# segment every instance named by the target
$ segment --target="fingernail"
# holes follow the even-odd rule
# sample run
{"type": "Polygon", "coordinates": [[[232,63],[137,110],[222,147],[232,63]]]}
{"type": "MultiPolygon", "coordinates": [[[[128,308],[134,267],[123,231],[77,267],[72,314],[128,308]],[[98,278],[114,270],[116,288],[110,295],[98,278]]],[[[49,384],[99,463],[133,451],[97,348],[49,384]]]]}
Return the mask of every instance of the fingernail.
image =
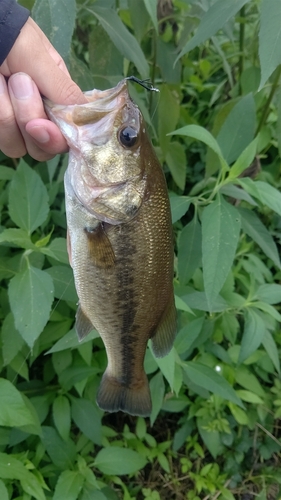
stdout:
{"type": "Polygon", "coordinates": [[[0,95],[4,94],[6,90],[6,85],[5,80],[3,75],[0,75],[0,95]]]}
{"type": "Polygon", "coordinates": [[[50,138],[50,136],[48,132],[40,127],[34,127],[28,130],[29,135],[39,143],[43,144],[49,142],[50,138]]]}
{"type": "Polygon", "coordinates": [[[25,99],[30,98],[33,94],[33,83],[30,77],[27,75],[23,73],[18,73],[16,74],[11,76],[9,80],[9,86],[11,89],[16,99],[25,99]]]}

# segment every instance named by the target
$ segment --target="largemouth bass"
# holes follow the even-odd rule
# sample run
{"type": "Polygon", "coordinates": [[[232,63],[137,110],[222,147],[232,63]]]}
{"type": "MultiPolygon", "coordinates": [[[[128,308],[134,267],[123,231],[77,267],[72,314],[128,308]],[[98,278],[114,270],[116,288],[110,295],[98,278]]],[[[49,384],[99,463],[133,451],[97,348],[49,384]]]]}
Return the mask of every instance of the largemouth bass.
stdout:
{"type": "Polygon", "coordinates": [[[129,96],[126,78],[112,89],[103,91],[95,90],[85,93],[89,102],[83,105],[61,106],[46,101],[45,106],[49,116],[59,127],[69,146],[69,162],[64,181],[65,189],[69,260],[73,269],[79,304],[76,316],[76,328],[79,339],[83,339],[93,328],[97,329],[105,345],[108,361],[97,395],[97,404],[104,410],[111,412],[121,410],[130,414],[146,416],[151,413],[151,399],[148,382],[143,365],[148,340],[151,339],[153,352],[158,357],[165,356],[171,349],[176,331],[176,314],[173,290],[173,242],[170,209],[164,175],[146,132],[142,115],[129,96]]]}

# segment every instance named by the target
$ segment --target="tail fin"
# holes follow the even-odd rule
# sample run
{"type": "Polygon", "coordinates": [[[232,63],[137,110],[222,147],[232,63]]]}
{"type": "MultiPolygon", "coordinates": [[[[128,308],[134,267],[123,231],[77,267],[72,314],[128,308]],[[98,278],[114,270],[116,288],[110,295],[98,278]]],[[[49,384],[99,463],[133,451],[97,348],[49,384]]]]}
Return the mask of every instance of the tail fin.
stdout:
{"type": "Polygon", "coordinates": [[[143,383],[137,385],[139,387],[132,387],[122,384],[115,378],[109,375],[106,370],[103,376],[101,382],[97,395],[97,403],[100,408],[106,411],[111,412],[122,411],[132,415],[143,416],[150,416],[152,406],[149,387],[147,378],[145,373],[143,373],[143,383]]]}

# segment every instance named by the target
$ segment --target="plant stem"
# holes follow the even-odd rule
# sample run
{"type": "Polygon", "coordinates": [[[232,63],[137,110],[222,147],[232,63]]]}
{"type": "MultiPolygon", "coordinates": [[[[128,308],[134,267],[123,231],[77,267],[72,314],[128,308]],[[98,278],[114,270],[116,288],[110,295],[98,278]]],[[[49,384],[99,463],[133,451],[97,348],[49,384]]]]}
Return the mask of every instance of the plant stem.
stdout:
{"type": "Polygon", "coordinates": [[[271,91],[269,95],[265,105],[263,111],[261,118],[256,131],[256,135],[259,133],[265,122],[269,113],[269,111],[270,105],[278,85],[279,80],[281,72],[281,65],[279,65],[278,70],[277,68],[276,75],[274,81],[272,85],[271,91]]]}
{"type": "MultiPolygon", "coordinates": [[[[157,37],[155,31],[156,30],[153,30],[152,41],[152,63],[151,76],[151,80],[152,86],[154,86],[155,78],[156,65],[157,53],[157,37]]],[[[149,111],[151,115],[152,109],[152,104],[153,96],[153,92],[150,92],[149,97],[149,111]]]]}
{"type": "Polygon", "coordinates": [[[239,82],[240,94],[242,94],[241,81],[241,76],[243,72],[244,68],[244,51],[245,31],[245,6],[243,6],[240,11],[240,16],[241,20],[240,22],[239,43],[239,54],[240,52],[239,61],[239,82]]]}

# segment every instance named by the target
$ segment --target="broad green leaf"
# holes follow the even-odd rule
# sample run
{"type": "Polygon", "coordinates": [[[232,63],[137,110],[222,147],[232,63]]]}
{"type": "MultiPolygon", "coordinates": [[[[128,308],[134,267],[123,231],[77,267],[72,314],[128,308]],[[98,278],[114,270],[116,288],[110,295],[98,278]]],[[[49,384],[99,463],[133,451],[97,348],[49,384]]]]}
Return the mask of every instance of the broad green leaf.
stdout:
{"type": "Polygon", "coordinates": [[[140,46],[136,39],[127,29],[116,12],[112,9],[109,9],[93,5],[93,6],[87,10],[96,17],[111,39],[114,44],[123,56],[134,63],[140,74],[143,79],[147,78],[149,71],[148,63],[140,46]]]}
{"type": "Polygon", "coordinates": [[[165,391],[165,385],[163,377],[161,371],[157,371],[159,372],[151,379],[149,384],[150,388],[151,397],[152,403],[152,409],[150,417],[150,424],[152,427],[161,409],[163,403],[165,391]]]}
{"type": "Polygon", "coordinates": [[[281,302],[281,285],[274,283],[270,284],[266,284],[260,285],[256,293],[257,296],[259,300],[266,302],[268,304],[280,304],[281,302]]]}
{"type": "Polygon", "coordinates": [[[174,386],[175,366],[175,351],[174,346],[169,353],[169,354],[162,358],[158,358],[153,355],[157,364],[159,367],[162,373],[168,382],[170,386],[172,391],[174,390],[174,386]]]}
{"type": "Polygon", "coordinates": [[[202,217],[202,247],[203,275],[207,300],[210,312],[212,309],[214,300],[216,299],[229,273],[234,259],[239,237],[241,224],[240,220],[240,216],[236,209],[225,201],[222,196],[218,196],[216,200],[204,209],[202,217]]]}
{"type": "Polygon", "coordinates": [[[275,188],[269,184],[265,182],[261,181],[256,181],[255,186],[259,195],[259,197],[260,201],[280,216],[281,216],[281,193],[275,188]]]}
{"type": "Polygon", "coordinates": [[[280,362],[278,349],[273,337],[271,333],[267,330],[266,329],[262,342],[263,346],[276,369],[279,374],[280,374],[280,362]]]}
{"type": "Polygon", "coordinates": [[[36,247],[32,242],[29,235],[26,230],[18,228],[8,228],[3,231],[0,235],[0,243],[11,243],[12,245],[16,245],[22,248],[27,249],[36,249],[36,247]]]}
{"type": "Polygon", "coordinates": [[[96,456],[94,464],[103,474],[112,475],[125,475],[134,473],[138,471],[143,468],[146,464],[146,459],[137,452],[133,450],[116,446],[109,446],[100,450],[96,456]]]}
{"type": "MultiPolygon", "coordinates": [[[[240,99],[231,110],[223,124],[216,138],[222,152],[222,155],[229,164],[236,160],[253,140],[256,126],[256,119],[255,102],[252,94],[248,94],[240,99]]],[[[250,156],[247,151],[244,155],[249,158],[250,156]]],[[[237,166],[240,168],[241,163],[237,166]]],[[[244,157],[242,161],[246,161],[244,157]]]]}
{"type": "Polygon", "coordinates": [[[151,19],[156,32],[157,34],[158,32],[158,28],[157,9],[157,0],[144,0],[144,4],[147,11],[148,12],[151,19]]]}
{"type": "Polygon", "coordinates": [[[172,222],[173,224],[181,218],[188,210],[192,199],[187,196],[170,196],[170,201],[172,217],[172,222]]]}
{"type": "Polygon", "coordinates": [[[244,406],[241,401],[236,394],[234,390],[226,380],[223,376],[219,375],[215,370],[207,366],[197,362],[193,361],[189,361],[182,364],[183,368],[187,375],[193,383],[209,391],[219,395],[224,399],[232,402],[242,407],[244,406]]]}
{"type": "Polygon", "coordinates": [[[244,230],[246,234],[252,238],[260,247],[263,251],[274,263],[279,269],[281,266],[278,250],[274,241],[271,235],[267,229],[258,217],[253,211],[243,208],[238,208],[241,218],[242,229],[244,230]]]}
{"type": "MultiPolygon", "coordinates": [[[[190,293],[181,297],[187,304],[190,308],[205,311],[209,311],[209,305],[206,294],[205,292],[196,292],[190,293]]],[[[219,295],[213,299],[212,304],[212,312],[220,312],[225,311],[228,307],[227,302],[219,295]]]]}
{"type": "Polygon", "coordinates": [[[175,296],[175,303],[176,309],[180,311],[184,311],[194,315],[193,311],[191,309],[182,298],[176,295],[175,296]]]}
{"type": "Polygon", "coordinates": [[[17,427],[21,427],[27,425],[31,425],[35,424],[33,416],[29,408],[26,404],[20,392],[14,387],[12,383],[2,378],[0,380],[0,426],[17,427]]]}
{"type": "Polygon", "coordinates": [[[250,391],[244,390],[237,390],[236,393],[241,399],[243,401],[255,404],[264,404],[264,402],[259,396],[254,393],[250,391]]]}
{"type": "Polygon", "coordinates": [[[256,154],[258,138],[255,138],[246,148],[240,155],[236,161],[231,168],[229,174],[228,179],[233,179],[237,178],[240,174],[250,166],[256,154]]]}
{"type": "Polygon", "coordinates": [[[257,206],[257,204],[253,198],[242,188],[239,187],[231,184],[227,185],[225,185],[220,189],[220,193],[230,197],[234,199],[247,201],[250,205],[257,206]]]}
{"type": "Polygon", "coordinates": [[[207,11],[203,17],[195,34],[192,39],[188,41],[186,45],[183,48],[178,57],[179,58],[197,46],[205,42],[209,38],[211,37],[227,23],[249,0],[217,0],[207,11]]]}
{"type": "Polygon", "coordinates": [[[38,174],[31,169],[23,160],[21,160],[11,182],[9,194],[9,214],[14,223],[29,234],[39,227],[46,219],[49,211],[48,200],[48,196],[46,188],[38,174]]]}
{"type": "Polygon", "coordinates": [[[236,405],[231,402],[228,405],[236,421],[241,425],[248,425],[249,423],[249,419],[246,412],[242,409],[240,408],[236,405]]]}
{"type": "Polygon", "coordinates": [[[210,423],[207,418],[197,418],[197,424],[199,432],[201,437],[214,459],[220,454],[223,454],[224,448],[221,441],[221,437],[219,431],[215,430],[209,430],[210,423]]]}
{"type": "Polygon", "coordinates": [[[78,336],[74,328],[65,335],[55,343],[55,344],[50,350],[45,353],[49,354],[62,351],[68,349],[78,348],[79,346],[92,340],[99,337],[99,333],[95,330],[93,329],[81,342],[79,341],[78,336]]]}
{"type": "Polygon", "coordinates": [[[190,322],[181,329],[177,335],[175,341],[174,346],[179,355],[183,354],[192,347],[193,342],[196,340],[201,331],[204,321],[204,316],[197,318],[190,322]]]}
{"type": "Polygon", "coordinates": [[[15,321],[15,326],[28,345],[32,347],[35,341],[39,336],[47,322],[49,318],[54,295],[53,283],[51,278],[45,271],[29,266],[23,271],[14,276],[10,281],[9,286],[9,298],[11,307],[15,321]]]}
{"type": "Polygon", "coordinates": [[[65,58],[70,54],[72,35],[75,27],[76,11],[76,4],[75,0],[50,0],[46,1],[36,0],[36,1],[32,10],[32,14],[33,18],[63,58],[65,58]]]}
{"type": "Polygon", "coordinates": [[[252,309],[247,309],[245,316],[245,322],[243,334],[239,356],[238,361],[239,364],[248,358],[260,345],[262,341],[265,334],[266,328],[264,323],[260,316],[252,309]]]}
{"type": "Polygon", "coordinates": [[[193,138],[200,141],[204,143],[214,151],[218,155],[221,165],[228,170],[228,166],[224,158],[220,147],[216,139],[212,136],[208,130],[200,126],[196,125],[187,125],[183,127],[172,132],[166,135],[181,135],[193,138]]]}
{"type": "Polygon", "coordinates": [[[3,481],[0,478],[0,496],[1,500],[9,500],[9,496],[8,491],[3,481]]]}
{"type": "Polygon", "coordinates": [[[110,76],[112,79],[112,75],[120,75],[119,80],[123,72],[123,58],[122,56],[106,32],[101,25],[97,25],[91,32],[89,38],[89,62],[91,71],[93,75],[95,88],[103,90],[114,85],[110,81],[110,76]]]}
{"type": "Polygon", "coordinates": [[[165,158],[170,171],[175,182],[180,189],[184,190],[186,178],[186,156],[184,147],[179,143],[174,141],[170,142],[168,150],[165,158]]]}
{"type": "Polygon", "coordinates": [[[259,90],[263,87],[266,82],[276,68],[281,62],[281,54],[279,49],[281,42],[281,33],[280,29],[281,21],[281,6],[279,0],[262,0],[261,4],[260,19],[259,46],[259,54],[261,70],[261,78],[259,90]]]}
{"type": "Polygon", "coordinates": [[[81,473],[77,471],[67,470],[62,472],[58,479],[55,489],[53,500],[60,500],[64,499],[71,500],[76,500],[83,486],[85,480],[81,473]]]}
{"type": "Polygon", "coordinates": [[[265,302],[259,301],[254,301],[252,304],[254,308],[260,309],[260,310],[265,312],[271,316],[278,321],[281,322],[281,315],[277,310],[276,308],[269,304],[265,302]]]}
{"type": "Polygon", "coordinates": [[[45,270],[50,275],[53,281],[54,287],[54,296],[59,299],[73,302],[77,303],[78,299],[75,287],[73,273],[72,269],[68,266],[53,266],[45,270]]]}
{"type": "Polygon", "coordinates": [[[138,0],[128,0],[128,5],[130,12],[130,16],[134,31],[134,34],[138,41],[141,41],[147,31],[148,26],[149,22],[149,15],[146,9],[144,8],[143,3],[138,0]]]}
{"type": "Polygon", "coordinates": [[[181,64],[178,60],[174,65],[175,59],[175,46],[173,42],[168,43],[158,36],[156,40],[156,63],[160,70],[162,77],[163,81],[169,84],[174,84],[179,85],[181,82],[181,64]]]}
{"type": "Polygon", "coordinates": [[[235,378],[236,382],[246,389],[258,395],[262,398],[264,398],[266,394],[264,390],[256,376],[252,373],[250,371],[246,366],[242,365],[240,365],[236,370],[235,374],[235,378]]]}
{"type": "Polygon", "coordinates": [[[46,498],[41,485],[39,479],[26,468],[21,461],[15,458],[10,454],[0,453],[0,477],[3,479],[13,480],[14,479],[19,480],[23,489],[27,494],[32,495],[28,498],[34,498],[38,500],[44,500],[46,498]]]}
{"type": "Polygon", "coordinates": [[[73,467],[76,456],[76,449],[75,445],[72,440],[65,441],[62,439],[60,437],[56,430],[52,427],[43,426],[42,429],[43,434],[42,441],[53,463],[61,470],[72,469],[73,467]]]}
{"type": "Polygon", "coordinates": [[[186,284],[192,277],[195,271],[201,263],[202,257],[202,240],[201,227],[196,214],[195,215],[191,222],[185,226],[181,232],[179,237],[178,252],[178,269],[179,279],[182,284],[186,284]]]}
{"type": "Polygon", "coordinates": [[[22,349],[24,345],[24,341],[16,329],[14,323],[14,319],[12,313],[9,313],[5,318],[2,324],[1,336],[2,340],[2,350],[3,360],[4,366],[8,365],[22,349]]]}
{"type": "Polygon", "coordinates": [[[63,395],[58,395],[55,399],[53,403],[53,417],[55,425],[60,435],[64,441],[67,441],[70,432],[71,422],[70,404],[67,397],[63,395]]]}
{"type": "Polygon", "coordinates": [[[66,239],[64,238],[54,238],[51,242],[49,246],[41,249],[41,252],[48,256],[57,260],[64,264],[68,264],[69,262],[66,243],[66,239]]]}
{"type": "Polygon", "coordinates": [[[101,445],[102,428],[101,427],[101,413],[96,406],[90,401],[82,398],[78,399],[73,397],[71,398],[72,416],[75,423],[80,430],[92,441],[97,445],[101,445]]]}

